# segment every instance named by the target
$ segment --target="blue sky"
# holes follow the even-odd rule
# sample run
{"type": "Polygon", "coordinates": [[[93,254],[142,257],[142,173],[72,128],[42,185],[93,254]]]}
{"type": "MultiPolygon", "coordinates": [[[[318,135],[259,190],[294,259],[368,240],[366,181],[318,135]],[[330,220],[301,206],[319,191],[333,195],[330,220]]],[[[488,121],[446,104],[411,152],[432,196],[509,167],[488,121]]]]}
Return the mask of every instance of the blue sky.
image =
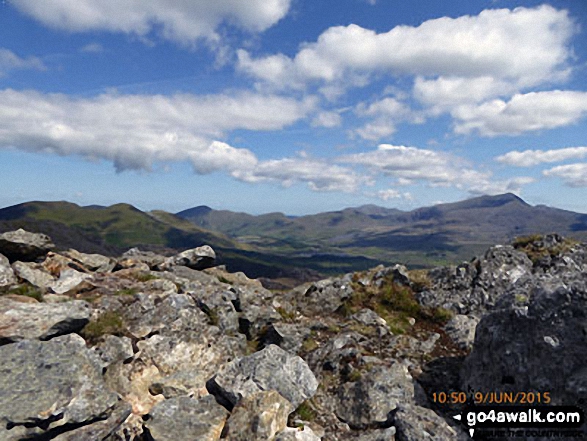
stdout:
{"type": "Polygon", "coordinates": [[[13,0],[0,3],[0,187],[0,207],[31,200],[67,200],[83,205],[128,202],[142,209],[177,211],[197,205],[255,213],[279,211],[291,214],[312,213],[371,203],[403,209],[459,200],[482,194],[516,193],[528,201],[587,213],[587,3],[582,0],[555,1],[459,0],[441,2],[381,0],[215,0],[127,0],[13,0]]]}

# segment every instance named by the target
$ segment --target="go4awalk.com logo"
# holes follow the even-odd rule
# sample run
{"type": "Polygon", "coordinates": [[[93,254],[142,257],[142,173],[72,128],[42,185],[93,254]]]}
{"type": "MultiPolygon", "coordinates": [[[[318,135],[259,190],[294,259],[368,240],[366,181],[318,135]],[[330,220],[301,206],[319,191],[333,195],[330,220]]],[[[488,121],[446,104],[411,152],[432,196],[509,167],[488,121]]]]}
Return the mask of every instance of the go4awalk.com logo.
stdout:
{"type": "Polygon", "coordinates": [[[587,436],[585,430],[585,414],[581,408],[574,406],[470,406],[454,417],[466,427],[471,437],[475,439],[523,438],[530,437],[553,438],[582,438],[587,436]]]}

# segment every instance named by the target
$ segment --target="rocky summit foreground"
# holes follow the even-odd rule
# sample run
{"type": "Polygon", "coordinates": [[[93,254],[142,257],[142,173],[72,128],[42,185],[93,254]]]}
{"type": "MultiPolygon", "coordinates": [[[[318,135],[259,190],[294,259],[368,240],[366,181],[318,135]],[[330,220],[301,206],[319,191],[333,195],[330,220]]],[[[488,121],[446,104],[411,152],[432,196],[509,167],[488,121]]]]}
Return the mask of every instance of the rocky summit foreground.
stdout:
{"type": "MultiPolygon", "coordinates": [[[[450,398],[452,393],[475,400],[475,393],[522,392],[548,398],[552,405],[584,405],[587,394],[587,246],[555,236],[521,238],[511,245],[491,247],[485,254],[459,266],[409,271],[404,266],[383,267],[303,285],[287,292],[273,292],[241,273],[230,273],[214,264],[215,252],[207,245],[169,257],[132,249],[117,259],[70,250],[56,253],[49,237],[21,231],[0,234],[0,441],[33,440],[165,441],[170,440],[314,441],[467,440],[469,429],[453,418],[466,404],[450,398]]],[[[478,431],[475,439],[503,439],[485,435],[478,431]]],[[[514,439],[543,439],[532,435],[514,439]]]]}

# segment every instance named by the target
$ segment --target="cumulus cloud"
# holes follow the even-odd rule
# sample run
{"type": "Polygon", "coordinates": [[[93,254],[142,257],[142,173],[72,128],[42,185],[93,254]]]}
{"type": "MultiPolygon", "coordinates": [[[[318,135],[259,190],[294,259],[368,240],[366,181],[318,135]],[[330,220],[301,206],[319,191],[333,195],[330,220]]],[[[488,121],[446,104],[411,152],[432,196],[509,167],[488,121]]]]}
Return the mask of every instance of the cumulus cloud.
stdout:
{"type": "Polygon", "coordinates": [[[304,117],[315,106],[312,98],[301,102],[288,98],[260,95],[246,92],[201,96],[182,94],[173,96],[104,94],[90,99],[78,99],[59,94],[46,94],[30,91],[5,90],[0,92],[0,147],[11,147],[30,151],[55,153],[62,155],[79,155],[86,158],[112,161],[118,170],[148,168],[156,161],[191,161],[196,171],[203,173],[219,170],[234,171],[237,167],[253,167],[257,161],[252,152],[215,141],[229,131],[238,129],[255,130],[278,130],[304,117]]]}
{"type": "Polygon", "coordinates": [[[271,181],[278,182],[287,187],[299,182],[307,184],[312,191],[330,191],[355,192],[363,184],[371,184],[370,179],[357,173],[346,167],[331,164],[325,160],[308,158],[285,158],[281,159],[263,161],[252,168],[236,170],[232,174],[235,178],[248,182],[264,182],[271,181]]]}
{"type": "Polygon", "coordinates": [[[332,128],[337,127],[341,125],[342,121],[341,115],[337,112],[331,111],[323,111],[318,113],[315,117],[312,122],[312,127],[319,127],[332,128]]]}
{"type": "Polygon", "coordinates": [[[575,163],[577,164],[562,165],[543,171],[543,175],[549,177],[557,177],[562,179],[565,183],[567,185],[571,187],[587,187],[587,163],[575,163]]]}
{"type": "Polygon", "coordinates": [[[545,163],[549,163],[560,162],[571,159],[580,159],[587,158],[587,147],[571,147],[567,148],[547,150],[536,150],[512,151],[495,158],[497,161],[505,164],[520,167],[529,167],[545,163]]]}
{"type": "Polygon", "coordinates": [[[50,27],[75,32],[100,31],[120,32],[145,37],[154,30],[158,31],[163,38],[183,44],[192,44],[201,38],[211,41],[216,41],[220,38],[216,28],[223,23],[230,23],[252,32],[263,31],[276,23],[285,16],[289,9],[291,0],[249,0],[245,2],[236,0],[161,0],[153,1],[131,0],[96,0],[14,0],[10,3],[27,15],[50,27]]]}
{"type": "Polygon", "coordinates": [[[411,147],[382,144],[376,150],[364,153],[343,156],[339,158],[339,162],[365,166],[374,171],[397,179],[397,185],[413,184],[417,182],[424,182],[433,187],[453,187],[467,191],[473,194],[497,194],[509,191],[518,193],[523,185],[533,182],[533,178],[521,177],[504,180],[496,180],[490,171],[477,171],[461,158],[447,153],[411,147]]]}
{"type": "MultiPolygon", "coordinates": [[[[476,16],[446,17],[426,21],[419,26],[398,26],[385,33],[380,33],[355,25],[331,27],[321,34],[315,42],[304,44],[294,58],[279,54],[254,58],[244,50],[239,51],[239,68],[253,77],[282,87],[317,82],[327,83],[345,80],[352,74],[384,73],[395,75],[405,74],[426,77],[467,78],[476,78],[478,88],[486,77],[526,87],[548,81],[564,78],[569,74],[568,62],[572,54],[568,42],[578,30],[566,11],[544,5],[536,8],[485,10],[476,16]]],[[[426,89],[422,95],[426,99],[426,89]]]]}
{"type": "Polygon", "coordinates": [[[10,50],[4,48],[0,48],[0,77],[6,75],[9,71],[14,70],[27,69],[42,70],[40,71],[46,70],[46,67],[42,61],[37,57],[32,56],[25,58],[20,57],[10,50]]]}
{"type": "Polygon", "coordinates": [[[420,118],[406,105],[402,102],[392,97],[386,97],[370,104],[364,103],[359,103],[355,110],[356,115],[364,118],[369,117],[370,121],[366,123],[361,127],[353,131],[352,133],[364,139],[374,141],[378,141],[383,138],[391,136],[395,133],[397,123],[407,120],[414,122],[420,122],[420,118]]]}
{"type": "Polygon", "coordinates": [[[577,122],[587,114],[587,92],[552,90],[554,91],[534,92],[514,95],[508,102],[499,99],[490,101],[477,105],[462,105],[452,111],[452,115],[455,119],[455,132],[461,134],[477,132],[483,136],[518,135],[525,132],[566,126],[577,122]]]}

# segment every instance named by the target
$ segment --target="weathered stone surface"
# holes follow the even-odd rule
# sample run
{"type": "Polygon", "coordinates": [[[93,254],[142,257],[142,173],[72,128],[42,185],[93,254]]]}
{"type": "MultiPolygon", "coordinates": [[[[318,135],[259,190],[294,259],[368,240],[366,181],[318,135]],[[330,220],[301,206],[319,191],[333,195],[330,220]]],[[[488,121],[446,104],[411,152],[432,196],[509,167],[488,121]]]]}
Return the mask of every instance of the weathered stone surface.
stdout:
{"type": "Polygon", "coordinates": [[[358,441],[395,441],[396,430],[395,427],[390,427],[390,428],[378,430],[369,431],[361,434],[352,439],[358,441]]]}
{"type": "Polygon", "coordinates": [[[66,432],[52,439],[55,441],[70,441],[93,440],[104,440],[117,430],[129,416],[131,413],[131,406],[127,403],[123,402],[119,402],[113,410],[109,417],[105,420],[98,421],[86,426],[66,432]]]}
{"type": "Polygon", "coordinates": [[[55,336],[66,334],[79,331],[88,323],[90,316],[90,305],[83,301],[74,301],[65,303],[47,304],[43,303],[29,304],[14,301],[0,297],[0,344],[29,339],[40,339],[45,340],[55,336]]]}
{"type": "Polygon", "coordinates": [[[158,269],[158,267],[166,261],[166,257],[157,254],[149,251],[142,251],[137,248],[132,248],[122,254],[121,259],[119,259],[118,264],[122,264],[123,268],[129,268],[126,264],[121,263],[126,260],[143,263],[147,265],[149,269],[154,270],[158,269]]]}
{"type": "Polygon", "coordinates": [[[357,429],[365,429],[371,427],[390,425],[391,413],[401,404],[412,401],[414,396],[414,390],[412,378],[405,366],[397,363],[388,368],[382,367],[376,367],[364,374],[360,380],[352,383],[345,383],[339,388],[338,399],[337,416],[352,428],[357,429]]]}
{"type": "Polygon", "coordinates": [[[87,290],[93,288],[91,281],[93,277],[89,274],[82,273],[71,268],[61,271],[59,279],[52,283],[49,288],[54,294],[73,294],[83,290],[87,290]]]}
{"type": "Polygon", "coordinates": [[[478,325],[473,350],[462,368],[463,387],[479,391],[550,391],[553,404],[574,403],[587,395],[587,373],[584,368],[587,364],[586,338],[587,280],[583,274],[575,273],[574,278],[567,277],[565,282],[547,275],[526,292],[528,299],[518,305],[514,297],[509,305],[484,317],[478,325]]]}
{"type": "Polygon", "coordinates": [[[367,326],[371,326],[382,327],[387,328],[387,322],[381,317],[376,313],[370,309],[364,308],[351,316],[351,318],[360,323],[367,326]]]}
{"type": "Polygon", "coordinates": [[[188,397],[179,397],[166,400],[155,406],[149,414],[149,417],[145,424],[153,440],[158,441],[194,440],[203,441],[215,441],[220,438],[228,413],[222,406],[218,405],[212,396],[209,395],[198,400],[188,397]]]}
{"type": "Polygon", "coordinates": [[[114,268],[116,263],[114,259],[98,254],[90,254],[82,253],[74,249],[70,249],[63,254],[76,262],[78,262],[90,271],[101,272],[109,272],[114,268]]]}
{"type": "Polygon", "coordinates": [[[47,254],[55,246],[49,237],[43,234],[31,233],[19,228],[18,230],[0,234],[0,252],[12,262],[19,260],[22,261],[34,261],[38,258],[47,254]]]}
{"type": "Polygon", "coordinates": [[[226,424],[227,439],[231,441],[262,441],[271,440],[275,435],[286,427],[288,416],[294,409],[290,402],[285,399],[277,391],[261,391],[250,396],[243,398],[234,408],[226,424]]]}
{"type": "Polygon", "coordinates": [[[311,335],[311,330],[304,326],[296,324],[284,323],[274,323],[267,327],[261,342],[265,345],[274,344],[293,354],[297,353],[301,348],[305,339],[311,335]]]}
{"type": "Polygon", "coordinates": [[[0,358],[2,362],[0,369],[0,425],[5,426],[22,425],[26,424],[41,427],[45,432],[59,426],[80,424],[109,417],[118,400],[117,395],[106,388],[101,376],[101,369],[99,363],[87,348],[83,339],[74,333],[66,336],[57,337],[47,342],[28,340],[0,347],[0,358]]]}
{"type": "Polygon", "coordinates": [[[456,429],[448,425],[444,419],[439,416],[432,410],[418,406],[410,405],[402,405],[396,413],[394,417],[394,422],[397,432],[397,439],[404,441],[420,441],[424,440],[445,441],[457,440],[462,439],[456,429]]]}
{"type": "Polygon", "coordinates": [[[96,353],[102,362],[102,367],[107,367],[116,362],[127,360],[134,356],[131,339],[127,337],[120,337],[112,335],[107,335],[92,348],[96,353]]]}
{"type": "Polygon", "coordinates": [[[261,351],[234,361],[223,367],[218,374],[209,381],[209,390],[220,398],[226,400],[229,405],[236,405],[242,398],[264,390],[276,390],[295,407],[314,395],[318,386],[316,378],[304,360],[297,356],[293,356],[275,345],[270,345],[261,351]]]}
{"type": "Polygon", "coordinates": [[[449,336],[460,348],[468,350],[472,348],[475,335],[475,330],[479,320],[475,317],[473,317],[457,314],[444,326],[444,329],[449,336]]]}
{"type": "Polygon", "coordinates": [[[491,309],[503,293],[512,285],[523,281],[532,274],[533,265],[527,255],[509,246],[498,245],[491,248],[481,258],[477,258],[469,263],[464,263],[458,266],[435,268],[428,273],[433,286],[429,289],[418,293],[417,298],[424,305],[434,307],[443,307],[461,314],[482,314],[491,309]]]}
{"type": "Polygon", "coordinates": [[[0,289],[6,288],[11,286],[17,283],[17,279],[12,268],[11,267],[8,259],[4,255],[0,254],[0,289]]]}
{"type": "Polygon", "coordinates": [[[275,437],[274,441],[319,441],[322,439],[314,433],[309,427],[305,427],[300,429],[296,428],[286,428],[275,437]]]}
{"type": "Polygon", "coordinates": [[[19,278],[44,291],[46,290],[54,283],[55,279],[52,275],[44,271],[42,265],[34,263],[17,261],[12,264],[13,271],[19,278]]]}
{"type": "Polygon", "coordinates": [[[196,270],[201,270],[213,266],[216,256],[214,250],[208,244],[197,248],[187,250],[177,254],[178,255],[173,256],[166,261],[166,265],[173,266],[184,266],[196,270]]]}
{"type": "Polygon", "coordinates": [[[328,279],[312,283],[309,285],[304,285],[293,290],[290,297],[292,302],[299,308],[310,314],[316,314],[331,313],[337,310],[343,303],[347,299],[351,296],[353,291],[351,285],[351,274],[340,278],[328,279]]]}

